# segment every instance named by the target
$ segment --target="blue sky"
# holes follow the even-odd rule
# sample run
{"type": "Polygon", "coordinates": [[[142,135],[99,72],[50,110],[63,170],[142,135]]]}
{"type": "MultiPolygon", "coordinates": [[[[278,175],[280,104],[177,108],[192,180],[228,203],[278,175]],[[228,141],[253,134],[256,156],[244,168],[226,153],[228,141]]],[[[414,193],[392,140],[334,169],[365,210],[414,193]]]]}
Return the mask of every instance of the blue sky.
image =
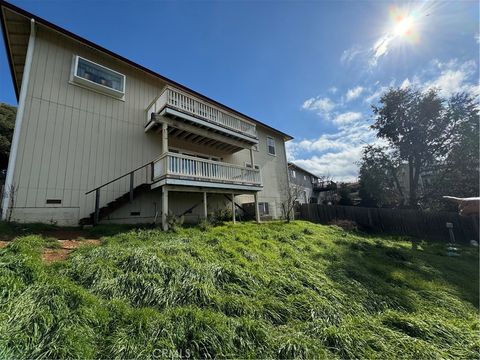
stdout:
{"type": "MultiPolygon", "coordinates": [[[[229,2],[87,1],[11,1],[25,9],[206,95],[292,135],[296,139],[288,143],[288,155],[291,160],[319,175],[328,175],[338,180],[355,180],[358,171],[356,163],[360,157],[362,145],[377,141],[368,126],[372,122],[370,106],[387,87],[411,84],[420,88],[440,87],[445,96],[457,91],[467,91],[478,95],[479,62],[479,6],[477,1],[451,1],[391,2],[387,1],[229,2]]],[[[3,45],[0,51],[0,101],[12,104],[16,102],[3,45]]]]}

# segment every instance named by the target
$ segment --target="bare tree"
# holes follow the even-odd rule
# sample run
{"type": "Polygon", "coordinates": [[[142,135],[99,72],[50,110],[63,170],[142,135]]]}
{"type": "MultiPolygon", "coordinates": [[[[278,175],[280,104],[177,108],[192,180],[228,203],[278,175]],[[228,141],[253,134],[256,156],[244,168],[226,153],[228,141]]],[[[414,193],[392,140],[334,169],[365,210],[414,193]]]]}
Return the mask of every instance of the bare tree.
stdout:
{"type": "Polygon", "coordinates": [[[294,184],[288,184],[283,187],[283,199],[281,203],[282,210],[282,214],[287,223],[294,219],[294,215],[295,207],[298,201],[303,193],[302,188],[294,184]]]}

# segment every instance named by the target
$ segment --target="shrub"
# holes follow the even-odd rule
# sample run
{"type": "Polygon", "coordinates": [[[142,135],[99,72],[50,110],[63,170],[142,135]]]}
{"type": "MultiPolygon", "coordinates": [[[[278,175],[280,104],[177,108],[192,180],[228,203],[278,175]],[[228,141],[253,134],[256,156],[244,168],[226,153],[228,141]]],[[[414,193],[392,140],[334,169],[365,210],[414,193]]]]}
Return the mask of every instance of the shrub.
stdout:
{"type": "Polygon", "coordinates": [[[209,222],[214,226],[219,226],[224,224],[224,222],[229,221],[231,220],[233,216],[231,210],[227,208],[218,208],[214,210],[214,212],[209,215],[209,222]]]}
{"type": "Polygon", "coordinates": [[[197,225],[200,230],[204,232],[208,231],[211,227],[211,224],[208,219],[202,219],[197,225]]]}
{"type": "Polygon", "coordinates": [[[176,232],[181,228],[184,222],[184,217],[183,215],[179,216],[175,215],[173,212],[169,211],[166,217],[166,221],[168,226],[169,231],[176,232]]]}
{"type": "Polygon", "coordinates": [[[330,225],[338,226],[339,227],[345,231],[350,232],[357,231],[358,229],[356,222],[350,220],[342,219],[335,219],[330,222],[330,225]]]}

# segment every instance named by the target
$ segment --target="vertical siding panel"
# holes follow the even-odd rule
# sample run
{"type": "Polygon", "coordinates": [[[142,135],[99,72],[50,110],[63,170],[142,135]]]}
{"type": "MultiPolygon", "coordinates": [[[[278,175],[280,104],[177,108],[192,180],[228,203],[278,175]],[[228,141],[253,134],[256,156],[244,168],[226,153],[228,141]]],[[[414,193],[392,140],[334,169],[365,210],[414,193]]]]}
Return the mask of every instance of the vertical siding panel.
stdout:
{"type": "Polygon", "coordinates": [[[61,48],[59,42],[59,38],[60,37],[56,36],[51,40],[55,41],[55,52],[54,59],[51,63],[52,68],[50,73],[52,82],[51,85],[51,92],[49,100],[56,103],[64,105],[64,101],[60,102],[59,99],[60,90],[61,86],[62,73],[62,69],[64,68],[63,60],[64,52],[61,48]]]}
{"type": "Polygon", "coordinates": [[[60,179],[57,186],[62,192],[61,197],[63,200],[64,206],[68,206],[72,207],[72,186],[71,182],[73,169],[72,166],[75,148],[76,138],[75,124],[73,121],[73,109],[70,107],[66,107],[64,117],[66,124],[65,132],[62,137],[62,148],[63,160],[59,167],[59,175],[60,179]]]}
{"type": "Polygon", "coordinates": [[[41,152],[41,142],[37,141],[37,137],[41,130],[39,124],[40,118],[46,116],[46,104],[37,99],[33,99],[33,109],[36,109],[35,113],[31,114],[34,125],[32,127],[32,131],[26,141],[29,147],[28,156],[25,161],[24,171],[21,176],[25,176],[28,181],[26,192],[26,199],[25,206],[35,206],[35,198],[37,186],[39,169],[38,164],[41,158],[39,155],[41,152]],[[30,143],[31,145],[31,151],[30,148],[30,143]]]}
{"type": "Polygon", "coordinates": [[[48,56],[48,51],[51,45],[48,41],[45,41],[42,35],[42,31],[38,31],[35,46],[38,50],[38,67],[36,73],[33,96],[37,98],[41,98],[43,91],[43,85],[46,74],[45,70],[48,56]]]}
{"type": "Polygon", "coordinates": [[[42,93],[41,95],[42,99],[50,101],[52,93],[52,86],[53,78],[55,71],[55,63],[57,51],[58,47],[57,46],[52,38],[51,33],[48,33],[47,40],[50,44],[47,56],[47,60],[44,71],[45,74],[42,93]]]}
{"type": "Polygon", "coordinates": [[[45,101],[42,101],[42,106],[44,103],[44,113],[39,118],[39,133],[37,138],[39,146],[38,152],[39,156],[35,164],[37,167],[37,173],[36,180],[33,185],[36,189],[35,198],[35,206],[38,207],[45,205],[46,187],[47,183],[49,159],[46,154],[49,154],[49,146],[51,138],[48,134],[53,132],[53,121],[51,120],[53,115],[55,105],[45,101]]]}
{"type": "Polygon", "coordinates": [[[81,112],[77,109],[73,109],[72,116],[72,120],[75,124],[74,128],[76,132],[72,134],[75,140],[74,156],[72,156],[73,163],[72,165],[73,167],[71,172],[69,171],[67,172],[72,174],[71,183],[72,195],[71,202],[72,206],[80,206],[80,196],[82,189],[80,182],[82,175],[82,163],[84,148],[85,126],[85,121],[83,117],[81,112]]]}
{"type": "MultiPolygon", "coordinates": [[[[48,188],[51,190],[47,191],[48,196],[57,198],[59,196],[58,185],[62,189],[64,185],[63,182],[63,177],[65,165],[64,162],[66,155],[64,152],[66,149],[62,147],[62,143],[65,136],[65,107],[61,105],[57,105],[55,125],[52,144],[51,159],[49,169],[48,188]]],[[[63,196],[63,191],[60,191],[60,196],[63,196]]]]}

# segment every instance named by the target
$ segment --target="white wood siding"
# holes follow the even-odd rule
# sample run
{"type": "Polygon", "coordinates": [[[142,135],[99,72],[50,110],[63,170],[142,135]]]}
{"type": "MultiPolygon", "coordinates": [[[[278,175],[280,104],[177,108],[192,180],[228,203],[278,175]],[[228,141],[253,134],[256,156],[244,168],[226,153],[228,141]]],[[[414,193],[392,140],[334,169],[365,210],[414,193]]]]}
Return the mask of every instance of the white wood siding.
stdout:
{"type": "MultiPolygon", "coordinates": [[[[61,224],[75,225],[79,219],[93,212],[94,194],[84,196],[86,192],[155,158],[161,153],[161,135],[144,133],[145,112],[150,103],[157,97],[166,84],[158,79],[100,52],[43,27],[39,25],[26,102],[24,120],[20,135],[19,148],[13,181],[17,189],[12,219],[18,221],[57,221],[61,224]],[[126,75],[125,102],[69,83],[73,55],[79,55],[126,75]],[[46,205],[46,199],[62,199],[61,205],[46,205]]],[[[260,201],[272,202],[278,207],[281,184],[287,183],[284,141],[275,133],[257,125],[259,140],[259,151],[255,153],[255,161],[262,169],[264,189],[260,194],[260,201]],[[277,156],[267,155],[266,135],[276,137],[277,156]]],[[[126,192],[129,186],[127,177],[122,181],[114,183],[101,193],[101,206],[126,192]]],[[[232,155],[224,156],[223,161],[243,165],[251,159],[247,149],[232,155]]],[[[136,174],[135,184],[143,183],[148,175],[145,170],[136,174]]],[[[153,201],[147,197],[145,201],[153,201]]]]}

